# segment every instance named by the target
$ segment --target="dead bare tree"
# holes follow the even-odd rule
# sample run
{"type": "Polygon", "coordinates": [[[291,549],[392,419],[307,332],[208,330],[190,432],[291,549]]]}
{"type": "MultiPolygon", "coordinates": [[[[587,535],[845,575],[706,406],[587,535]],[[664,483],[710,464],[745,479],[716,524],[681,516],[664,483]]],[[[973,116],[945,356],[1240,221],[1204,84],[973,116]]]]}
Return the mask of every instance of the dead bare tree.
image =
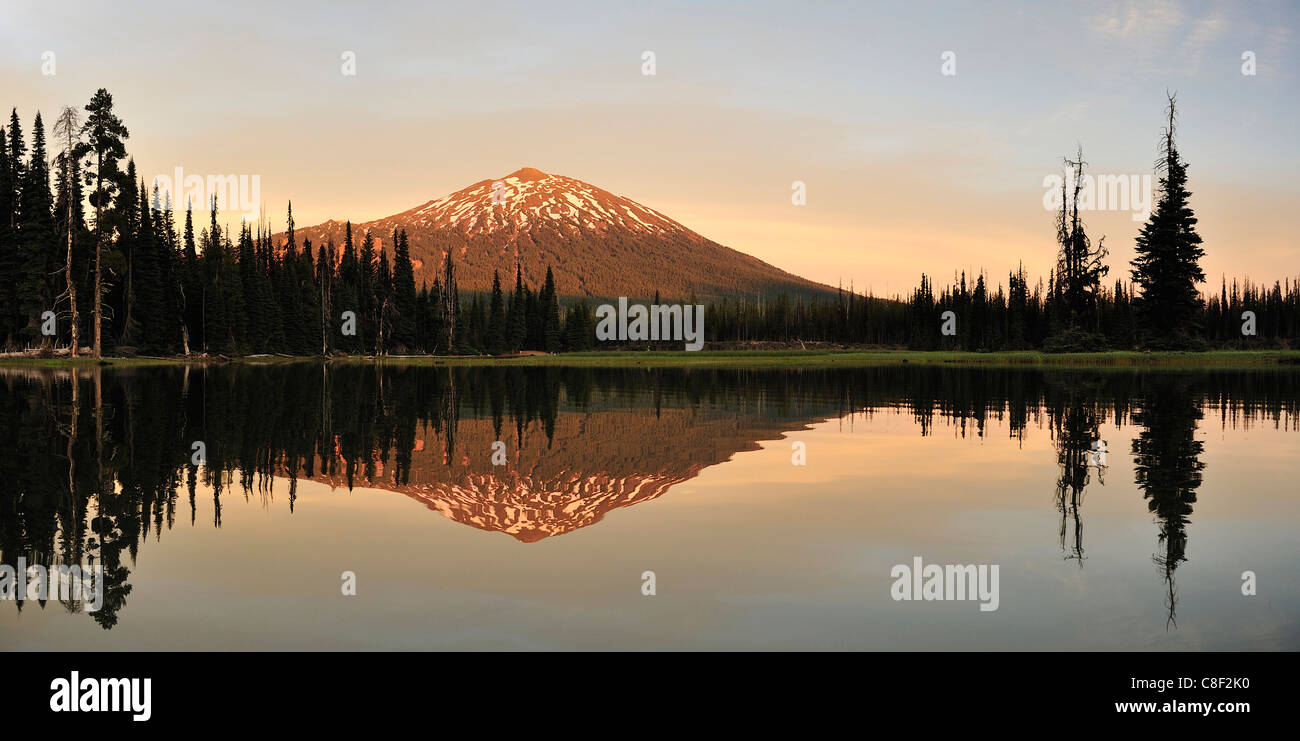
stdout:
{"type": "Polygon", "coordinates": [[[1059,246],[1057,266],[1057,278],[1069,317],[1070,325],[1090,330],[1095,329],[1097,318],[1095,310],[1101,279],[1109,270],[1104,262],[1108,252],[1104,246],[1103,236],[1094,247],[1079,215],[1079,204],[1085,181],[1084,170],[1086,165],[1080,146],[1074,159],[1064,158],[1067,176],[1072,174],[1074,178],[1065,178],[1062,182],[1061,206],[1057,222],[1058,229],[1057,240],[1059,246]]]}
{"type": "Polygon", "coordinates": [[[65,227],[67,232],[65,270],[66,294],[70,305],[71,317],[71,337],[70,356],[75,359],[78,355],[79,343],[79,321],[75,282],[72,272],[75,206],[73,183],[76,176],[77,148],[80,143],[81,133],[80,115],[74,107],[65,106],[56,120],[54,127],[54,134],[64,145],[59,157],[62,162],[63,172],[62,183],[64,191],[63,196],[66,204],[65,227]]]}

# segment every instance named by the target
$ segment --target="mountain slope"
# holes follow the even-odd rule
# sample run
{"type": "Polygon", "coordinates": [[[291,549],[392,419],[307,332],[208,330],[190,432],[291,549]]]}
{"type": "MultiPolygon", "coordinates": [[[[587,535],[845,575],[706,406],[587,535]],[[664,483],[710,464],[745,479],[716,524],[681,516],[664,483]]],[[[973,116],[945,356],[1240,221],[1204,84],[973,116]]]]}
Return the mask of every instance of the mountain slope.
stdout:
{"type": "MultiPolygon", "coordinates": [[[[495,269],[508,291],[518,262],[529,285],[540,286],[548,266],[552,268],[560,296],[651,298],[657,290],[665,300],[730,296],[769,296],[782,291],[806,296],[834,292],[828,287],[790,274],[753,257],[710,241],[657,211],[575,179],[524,168],[505,177],[480,181],[462,190],[389,217],[352,226],[357,248],[368,231],[390,256],[393,229],[406,229],[418,284],[433,282],[448,251],[456,265],[458,285],[462,291],[489,291],[495,269]]],[[[332,242],[340,255],[345,239],[345,222],[329,221],[320,225],[296,229],[298,244],[309,238],[315,247],[332,242]]]]}
{"type": "Polygon", "coordinates": [[[508,463],[498,466],[485,454],[502,435],[491,418],[460,418],[455,426],[454,443],[426,429],[404,461],[398,456],[389,467],[375,450],[363,471],[349,479],[348,463],[339,456],[331,467],[317,458],[312,479],[335,488],[354,486],[398,492],[455,521],[486,531],[506,533],[521,542],[531,543],[596,524],[612,511],[655,500],[707,468],[733,460],[738,453],[760,449],[760,442],[780,439],[784,434],[827,419],[787,412],[768,416],[751,410],[734,412],[665,406],[651,416],[635,410],[619,409],[559,413],[548,429],[540,422],[531,423],[515,436],[510,429],[505,436],[508,463]]]}

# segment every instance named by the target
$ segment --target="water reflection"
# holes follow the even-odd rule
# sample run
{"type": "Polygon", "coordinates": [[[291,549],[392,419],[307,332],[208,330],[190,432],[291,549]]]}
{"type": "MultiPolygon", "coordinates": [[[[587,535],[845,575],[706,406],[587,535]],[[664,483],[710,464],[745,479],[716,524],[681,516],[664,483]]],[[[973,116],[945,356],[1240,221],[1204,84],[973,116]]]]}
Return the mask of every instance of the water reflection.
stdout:
{"type": "Polygon", "coordinates": [[[0,462],[0,562],[103,566],[106,604],[90,617],[105,629],[114,627],[132,594],[131,575],[151,537],[157,542],[181,517],[196,525],[200,491],[212,497],[212,527],[221,528],[223,499],[235,495],[294,510],[299,480],[397,491],[454,521],[530,543],[595,525],[612,511],[660,498],[675,486],[783,434],[828,420],[902,413],[913,419],[921,437],[944,429],[961,438],[984,439],[993,420],[1021,445],[1028,427],[1049,430],[1059,470],[1052,501],[1060,514],[1057,538],[1063,558],[1085,565],[1084,504],[1087,491],[1106,484],[1106,445],[1113,459],[1122,447],[1102,441],[1104,427],[1136,426],[1132,447],[1136,483],[1156,521],[1155,563],[1165,586],[1169,628],[1175,627],[1175,569],[1188,558],[1188,526],[1201,480],[1203,443],[1195,438],[1206,411],[1215,411],[1224,430],[1264,423],[1295,431],[1300,405],[1300,374],[1293,372],[1097,372],[898,367],[793,371],[402,367],[398,366],[295,364],[78,370],[0,370],[0,442],[8,452],[0,462]],[[287,501],[274,503],[272,481],[287,481],[287,501]],[[502,442],[506,462],[491,458],[502,442]]]}
{"type": "Polygon", "coordinates": [[[1174,574],[1179,564],[1187,560],[1187,528],[1201,481],[1203,443],[1195,439],[1196,425],[1201,416],[1193,379],[1161,376],[1152,380],[1144,391],[1141,407],[1134,420],[1143,427],[1132,447],[1136,482],[1159,526],[1159,547],[1153,559],[1167,586],[1168,623],[1172,627],[1176,622],[1176,591],[1174,574]]]}

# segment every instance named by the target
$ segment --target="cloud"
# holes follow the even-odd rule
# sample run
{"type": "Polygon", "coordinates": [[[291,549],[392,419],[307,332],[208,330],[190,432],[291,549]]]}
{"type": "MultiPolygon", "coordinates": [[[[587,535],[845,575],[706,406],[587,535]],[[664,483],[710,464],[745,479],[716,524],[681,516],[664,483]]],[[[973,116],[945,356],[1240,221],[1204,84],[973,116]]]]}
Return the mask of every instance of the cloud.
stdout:
{"type": "Polygon", "coordinates": [[[1198,72],[1205,49],[1224,35],[1228,28],[1229,24],[1226,18],[1218,11],[1195,22],[1180,47],[1178,56],[1185,60],[1188,65],[1187,73],[1193,73],[1198,72]]]}
{"type": "Polygon", "coordinates": [[[1128,42],[1145,44],[1164,39],[1183,24],[1184,14],[1178,2],[1171,0],[1157,0],[1153,2],[1129,2],[1112,4],[1110,11],[1088,18],[1089,27],[1100,36],[1128,42]]]}
{"type": "Polygon", "coordinates": [[[1193,75],[1199,72],[1206,51],[1228,33],[1231,24],[1225,13],[1218,9],[1209,10],[1201,18],[1193,17],[1175,0],[1162,0],[1157,2],[1128,2],[1112,5],[1108,11],[1088,18],[1087,25],[1099,40],[1129,50],[1141,63],[1138,72],[1160,76],[1172,74],[1193,75]]]}

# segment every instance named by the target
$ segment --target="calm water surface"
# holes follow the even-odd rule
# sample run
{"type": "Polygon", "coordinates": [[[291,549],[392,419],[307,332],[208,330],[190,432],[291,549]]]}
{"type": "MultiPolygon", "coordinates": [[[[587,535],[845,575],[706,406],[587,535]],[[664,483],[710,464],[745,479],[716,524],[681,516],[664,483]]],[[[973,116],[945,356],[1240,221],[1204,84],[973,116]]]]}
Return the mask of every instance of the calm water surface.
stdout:
{"type": "Polygon", "coordinates": [[[799,371],[294,366],[53,371],[0,370],[0,562],[104,566],[106,603],[92,614],[67,601],[0,601],[0,649],[1300,649],[1300,486],[1300,372],[1045,371],[910,367],[799,371]],[[972,601],[894,601],[890,569],[918,557],[931,564],[998,564],[999,609],[985,612],[972,601]],[[355,574],[356,596],[342,595],[343,572],[355,574]],[[1257,595],[1241,594],[1246,571],[1255,574],[1257,595]],[[655,595],[641,593],[646,571],[654,571],[655,595]]]}

